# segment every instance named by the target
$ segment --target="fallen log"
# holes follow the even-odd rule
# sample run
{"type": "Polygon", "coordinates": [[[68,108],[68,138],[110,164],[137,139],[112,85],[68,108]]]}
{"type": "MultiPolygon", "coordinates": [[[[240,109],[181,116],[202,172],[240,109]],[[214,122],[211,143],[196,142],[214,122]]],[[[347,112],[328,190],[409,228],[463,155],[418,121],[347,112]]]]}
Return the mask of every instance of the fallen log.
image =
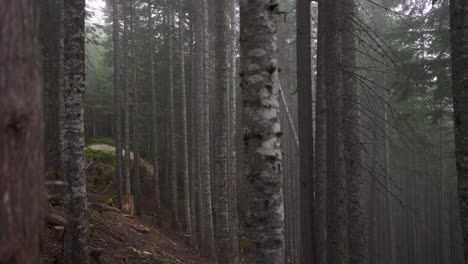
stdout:
{"type": "Polygon", "coordinates": [[[66,219],[61,216],[53,214],[48,214],[46,218],[46,221],[47,225],[52,226],[65,226],[66,222],[66,219]]]}
{"type": "Polygon", "coordinates": [[[120,210],[117,208],[103,204],[99,203],[89,203],[89,207],[101,213],[103,212],[110,211],[120,213],[120,210]]]}

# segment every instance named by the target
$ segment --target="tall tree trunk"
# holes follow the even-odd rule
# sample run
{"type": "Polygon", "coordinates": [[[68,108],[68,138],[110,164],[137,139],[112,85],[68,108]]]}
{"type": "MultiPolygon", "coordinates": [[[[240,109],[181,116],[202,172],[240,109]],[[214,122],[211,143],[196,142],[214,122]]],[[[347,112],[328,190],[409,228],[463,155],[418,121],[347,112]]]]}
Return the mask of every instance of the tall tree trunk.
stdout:
{"type": "Polygon", "coordinates": [[[327,197],[327,256],[328,264],[338,264],[345,263],[345,223],[345,172],[343,134],[343,100],[342,93],[343,89],[341,67],[341,50],[340,25],[342,0],[335,1],[324,1],[321,11],[324,15],[324,23],[328,26],[324,35],[326,48],[324,51],[325,60],[324,65],[325,69],[324,76],[326,91],[326,101],[327,113],[326,117],[327,129],[327,197]]]}
{"type": "Polygon", "coordinates": [[[208,24],[208,0],[202,0],[201,9],[201,19],[202,31],[201,29],[202,41],[201,46],[202,50],[201,57],[202,61],[201,92],[203,96],[201,105],[203,114],[201,126],[202,132],[202,139],[201,143],[202,149],[202,173],[201,177],[202,207],[202,225],[203,231],[201,252],[202,256],[215,257],[214,236],[212,201],[211,184],[210,135],[210,108],[209,77],[209,47],[208,24]]]}
{"type": "Polygon", "coordinates": [[[154,221],[159,228],[162,224],[161,213],[161,195],[159,172],[160,171],[158,159],[158,141],[159,137],[157,119],[158,108],[157,103],[157,91],[155,83],[154,56],[153,25],[152,13],[153,9],[152,0],[148,0],[148,6],[149,10],[148,17],[148,28],[150,39],[149,43],[149,47],[150,69],[150,79],[151,83],[150,83],[152,95],[152,110],[153,150],[153,178],[155,195],[154,199],[155,207],[155,217],[154,221]]]}
{"type": "Polygon", "coordinates": [[[229,146],[228,151],[229,169],[228,167],[229,181],[228,185],[229,191],[229,217],[230,227],[229,232],[232,245],[232,254],[235,259],[239,254],[238,237],[238,227],[237,202],[237,157],[236,144],[237,132],[236,134],[237,126],[237,57],[238,50],[237,47],[238,42],[239,18],[238,10],[239,4],[238,0],[231,0],[231,7],[230,12],[231,24],[230,48],[229,59],[230,63],[229,82],[229,106],[228,117],[229,121],[228,138],[229,146]]]}
{"type": "Polygon", "coordinates": [[[217,261],[219,263],[232,263],[232,256],[229,233],[228,176],[228,150],[227,146],[228,136],[228,96],[228,88],[226,48],[227,44],[225,35],[226,29],[226,20],[225,16],[226,4],[226,0],[217,0],[215,3],[215,20],[216,34],[215,51],[216,55],[215,68],[215,79],[214,118],[217,127],[214,131],[214,144],[215,148],[214,167],[215,195],[214,203],[215,235],[215,242],[217,261]]]}
{"type": "Polygon", "coordinates": [[[170,174],[171,202],[171,226],[173,229],[177,229],[179,225],[178,214],[178,192],[177,169],[176,163],[177,161],[176,153],[175,130],[175,119],[174,96],[174,65],[173,56],[174,52],[173,41],[174,23],[173,4],[171,1],[167,1],[169,11],[169,24],[168,44],[169,54],[169,107],[170,115],[169,119],[170,127],[169,133],[170,141],[170,174]]]}
{"type": "Polygon", "coordinates": [[[130,88],[129,71],[130,67],[129,60],[129,44],[128,29],[129,25],[128,16],[128,0],[124,0],[123,5],[123,18],[124,22],[123,35],[123,48],[124,66],[125,70],[124,74],[125,76],[124,85],[124,143],[125,155],[124,159],[125,191],[125,195],[129,200],[131,193],[130,168],[130,111],[129,107],[130,93],[130,88]]]}
{"type": "Polygon", "coordinates": [[[122,153],[121,130],[121,86],[120,73],[121,75],[120,59],[119,52],[120,54],[119,34],[120,28],[119,19],[118,0],[113,0],[112,5],[113,27],[113,48],[114,46],[113,55],[113,64],[114,100],[114,128],[116,152],[116,184],[117,196],[118,204],[120,205],[122,201],[123,191],[122,162],[122,153]]]}
{"type": "Polygon", "coordinates": [[[314,192],[314,151],[312,105],[312,92],[311,43],[311,7],[311,0],[296,0],[297,20],[297,79],[298,101],[299,124],[298,128],[299,138],[300,180],[300,193],[301,237],[302,241],[301,246],[301,252],[303,263],[308,263],[314,259],[314,253],[315,249],[313,236],[314,192]]]}
{"type": "Polygon", "coordinates": [[[135,29],[135,4],[133,1],[131,4],[131,42],[132,64],[132,79],[133,101],[133,151],[134,157],[133,161],[134,165],[134,171],[132,183],[132,192],[134,196],[135,200],[135,206],[136,214],[139,215],[141,214],[141,197],[140,174],[140,164],[139,141],[140,136],[139,131],[139,123],[138,100],[137,73],[137,59],[136,52],[135,29]]]}
{"type": "Polygon", "coordinates": [[[187,110],[188,101],[186,97],[186,86],[185,63],[185,41],[184,37],[185,29],[185,16],[184,1],[182,0],[180,3],[180,15],[179,19],[180,41],[180,75],[181,85],[182,119],[182,141],[183,175],[184,204],[184,217],[185,236],[190,237],[192,232],[191,215],[191,208],[189,184],[189,168],[188,145],[188,133],[187,110]]]}
{"type": "Polygon", "coordinates": [[[63,121],[61,129],[63,130],[64,138],[64,147],[63,151],[64,167],[64,171],[67,175],[68,193],[68,203],[66,216],[67,222],[65,230],[64,245],[64,262],[68,264],[77,263],[88,263],[88,247],[87,243],[88,233],[87,204],[86,181],[84,151],[84,103],[85,81],[85,51],[84,47],[85,29],[85,0],[66,0],[64,7],[64,14],[67,19],[64,22],[64,83],[63,90],[64,116],[66,117],[63,121]]]}
{"type": "Polygon", "coordinates": [[[355,5],[354,0],[343,0],[342,24],[343,28],[342,33],[343,70],[344,100],[344,118],[343,122],[346,171],[347,203],[348,222],[349,262],[351,264],[367,263],[368,259],[367,241],[363,200],[364,196],[364,179],[362,173],[362,160],[361,135],[359,131],[359,127],[361,123],[358,106],[359,100],[357,84],[355,80],[356,59],[355,34],[354,24],[355,12],[355,5]]]}
{"type": "Polygon", "coordinates": [[[468,85],[468,80],[466,76],[468,76],[468,19],[468,2],[463,0],[451,0],[450,3],[452,58],[452,75],[453,87],[454,109],[456,154],[458,181],[458,190],[460,213],[460,217],[463,235],[464,247],[464,262],[468,264],[468,136],[468,95],[466,92],[468,85]]]}
{"type": "Polygon", "coordinates": [[[36,263],[40,260],[41,228],[38,228],[38,223],[42,223],[44,216],[45,203],[43,190],[44,170],[42,105],[41,100],[42,87],[41,82],[41,66],[39,36],[39,1],[8,1],[2,3],[0,9],[0,40],[1,44],[0,55],[0,185],[0,246],[1,263],[14,264],[18,263],[31,264],[36,263]]]}
{"type": "Polygon", "coordinates": [[[326,183],[327,179],[326,148],[326,114],[325,77],[325,54],[326,44],[324,36],[327,27],[323,10],[324,1],[319,1],[318,6],[318,30],[317,34],[318,38],[317,49],[317,71],[316,94],[316,101],[315,154],[315,172],[316,176],[315,183],[315,200],[314,223],[314,236],[316,249],[315,260],[316,264],[324,264],[327,262],[326,223],[326,183]]]}
{"type": "Polygon", "coordinates": [[[242,0],[240,4],[241,38],[241,78],[243,109],[244,133],[244,194],[248,203],[240,211],[244,217],[244,228],[248,245],[246,249],[246,263],[267,263],[272,264],[285,262],[284,217],[283,185],[281,173],[282,150],[280,144],[281,130],[278,117],[279,107],[278,97],[279,93],[277,54],[276,20],[278,4],[275,0],[266,0],[248,1],[242,0]]]}

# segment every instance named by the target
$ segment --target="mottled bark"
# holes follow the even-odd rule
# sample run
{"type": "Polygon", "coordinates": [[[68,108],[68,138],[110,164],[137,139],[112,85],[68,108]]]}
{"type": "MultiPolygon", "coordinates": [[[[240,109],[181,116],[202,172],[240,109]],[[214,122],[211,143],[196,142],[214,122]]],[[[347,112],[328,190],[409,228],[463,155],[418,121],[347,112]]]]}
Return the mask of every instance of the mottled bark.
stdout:
{"type": "Polygon", "coordinates": [[[214,163],[215,199],[214,198],[215,240],[217,263],[232,263],[232,255],[229,234],[228,177],[228,151],[227,147],[228,135],[228,121],[227,117],[228,107],[228,88],[226,48],[227,44],[225,34],[227,28],[225,16],[226,4],[226,0],[219,0],[215,2],[215,35],[216,39],[215,44],[215,53],[216,57],[215,66],[215,78],[214,119],[216,126],[214,134],[214,163]]]}
{"type": "Polygon", "coordinates": [[[229,146],[228,151],[229,169],[228,167],[229,179],[229,217],[230,227],[229,232],[232,245],[232,250],[234,259],[239,254],[238,237],[238,226],[237,203],[237,157],[236,144],[237,132],[236,134],[237,126],[237,66],[237,62],[239,27],[239,17],[238,10],[239,4],[238,0],[231,0],[230,16],[231,20],[230,27],[231,25],[230,45],[229,60],[230,64],[229,79],[229,109],[228,113],[229,123],[228,138],[229,146]]]}
{"type": "Polygon", "coordinates": [[[326,107],[325,84],[324,80],[325,76],[325,54],[326,44],[324,36],[326,31],[325,16],[323,12],[323,1],[319,1],[318,6],[318,24],[317,37],[318,35],[317,52],[316,101],[315,136],[315,195],[314,228],[314,243],[316,247],[315,264],[323,264],[327,263],[326,223],[326,189],[327,175],[326,152],[326,107]]]}
{"type": "Polygon", "coordinates": [[[170,175],[170,182],[171,194],[170,198],[171,212],[171,226],[173,229],[177,229],[179,225],[178,214],[178,192],[177,169],[177,164],[175,134],[175,119],[174,96],[174,62],[173,58],[174,50],[173,44],[174,20],[174,16],[172,8],[173,4],[168,0],[168,12],[169,19],[168,23],[169,27],[168,42],[169,56],[168,60],[169,73],[169,110],[170,114],[169,119],[169,124],[170,128],[169,132],[170,154],[170,169],[169,167],[170,175]]]}
{"type": "Polygon", "coordinates": [[[327,132],[327,152],[326,156],[327,162],[327,214],[327,258],[328,264],[340,264],[345,263],[345,199],[345,171],[343,133],[343,90],[341,66],[341,51],[340,20],[342,4],[341,0],[335,1],[324,1],[321,11],[324,15],[324,22],[327,26],[324,35],[326,48],[324,50],[324,80],[326,92],[326,102],[327,112],[326,116],[327,132]]]}
{"type": "Polygon", "coordinates": [[[253,1],[241,0],[240,4],[241,38],[241,80],[243,107],[244,140],[244,189],[243,194],[248,202],[239,210],[243,218],[243,226],[246,233],[246,263],[265,263],[272,264],[285,262],[283,186],[281,171],[282,152],[280,144],[281,130],[278,117],[279,107],[278,97],[279,93],[278,74],[276,23],[278,3],[273,0],[261,0],[253,1]]]}
{"type": "Polygon", "coordinates": [[[85,0],[66,0],[64,3],[64,15],[67,19],[64,22],[64,68],[63,104],[64,118],[61,129],[64,136],[63,149],[63,171],[67,176],[68,191],[67,195],[68,201],[66,216],[67,222],[65,229],[64,242],[64,263],[71,264],[80,263],[89,263],[87,242],[88,236],[87,201],[84,150],[84,103],[85,81],[85,51],[84,47],[85,33],[85,0]]]}
{"type": "Polygon", "coordinates": [[[343,76],[344,118],[343,122],[345,159],[346,167],[346,185],[348,222],[349,260],[349,264],[356,264],[367,263],[368,257],[366,228],[366,223],[363,200],[364,196],[364,180],[362,172],[362,159],[361,136],[359,129],[361,123],[358,105],[359,103],[358,88],[355,77],[356,73],[356,53],[354,20],[356,15],[354,0],[343,0],[342,25],[343,25],[342,36],[343,68],[343,76]]]}
{"type": "Polygon", "coordinates": [[[39,1],[3,1],[0,8],[0,140],[0,262],[7,264],[15,264],[20,263],[31,264],[40,262],[41,226],[45,213],[46,208],[43,190],[44,171],[43,136],[43,124],[41,96],[42,90],[40,48],[38,39],[39,35],[39,1]]]}
{"type": "Polygon", "coordinates": [[[139,98],[138,98],[137,75],[137,58],[136,53],[135,30],[135,5],[132,1],[131,8],[131,43],[132,65],[132,80],[133,102],[133,112],[132,110],[133,118],[133,141],[133,151],[134,157],[133,161],[134,165],[134,171],[132,181],[132,193],[135,198],[135,211],[137,215],[141,215],[141,204],[142,202],[141,197],[140,174],[140,159],[139,140],[140,136],[139,131],[139,115],[138,104],[139,98]]]}
{"type": "Polygon", "coordinates": [[[464,262],[468,264],[468,93],[467,95],[468,84],[468,2],[463,0],[451,0],[450,5],[452,56],[452,74],[453,88],[454,110],[454,115],[456,154],[458,181],[458,190],[460,213],[460,217],[463,235],[464,247],[464,262]]]}
{"type": "Polygon", "coordinates": [[[202,169],[200,181],[201,181],[202,205],[202,214],[201,219],[203,232],[201,237],[202,239],[201,252],[202,256],[211,257],[215,257],[214,236],[214,229],[213,218],[211,184],[210,135],[210,107],[209,100],[210,96],[209,89],[209,46],[208,23],[208,0],[202,0],[201,7],[201,30],[202,40],[201,47],[202,51],[201,56],[202,61],[201,88],[200,92],[203,96],[201,101],[202,119],[201,125],[202,135],[201,139],[202,157],[202,169]]]}
{"type": "Polygon", "coordinates": [[[153,176],[153,181],[155,194],[154,201],[155,208],[154,217],[154,221],[157,227],[161,227],[162,223],[161,214],[161,203],[160,186],[159,171],[160,171],[158,159],[158,130],[157,115],[158,111],[157,98],[157,91],[155,83],[154,54],[153,27],[153,20],[152,16],[153,6],[152,4],[153,0],[148,0],[148,24],[149,40],[148,55],[150,59],[150,82],[152,101],[152,128],[153,132],[152,136],[153,148],[153,169],[154,167],[152,178],[153,176]]]}
{"type": "Polygon", "coordinates": [[[308,263],[314,259],[314,253],[315,249],[313,236],[314,191],[314,153],[312,105],[312,79],[311,75],[312,71],[311,66],[311,22],[310,20],[311,14],[310,10],[311,0],[297,0],[297,24],[297,80],[299,124],[298,128],[300,169],[300,194],[301,238],[301,252],[303,263],[308,263]]]}
{"type": "MultiPolygon", "coordinates": [[[[187,110],[188,101],[186,97],[186,87],[185,64],[185,40],[184,36],[185,30],[185,15],[181,15],[179,18],[179,24],[180,38],[179,42],[180,48],[180,65],[181,95],[182,117],[182,151],[183,181],[184,203],[184,220],[185,236],[191,236],[192,231],[190,203],[189,176],[189,167],[188,144],[188,133],[187,110]]],[[[180,13],[182,14],[185,12],[184,8],[183,1],[181,1],[180,13]]]]}
{"type": "Polygon", "coordinates": [[[120,26],[119,19],[118,0],[113,0],[112,5],[113,27],[113,74],[114,96],[114,129],[116,152],[116,187],[118,204],[120,205],[122,201],[123,192],[123,188],[122,161],[122,151],[121,118],[121,83],[120,76],[121,72],[120,61],[120,49],[119,36],[120,26]]]}
{"type": "Polygon", "coordinates": [[[124,93],[124,134],[124,172],[125,186],[124,191],[126,198],[127,202],[134,199],[132,197],[130,200],[131,191],[130,168],[130,101],[130,86],[129,71],[130,67],[129,58],[129,38],[128,33],[129,29],[128,12],[128,4],[126,0],[124,0],[123,5],[123,19],[124,23],[123,32],[123,39],[124,75],[124,85],[123,89],[124,93]]]}

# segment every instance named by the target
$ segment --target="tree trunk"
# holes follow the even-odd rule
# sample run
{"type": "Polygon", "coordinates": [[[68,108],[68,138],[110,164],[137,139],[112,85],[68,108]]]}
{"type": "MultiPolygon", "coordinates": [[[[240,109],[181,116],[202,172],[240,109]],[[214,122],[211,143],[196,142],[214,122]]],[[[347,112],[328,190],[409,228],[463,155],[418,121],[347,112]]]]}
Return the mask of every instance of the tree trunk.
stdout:
{"type": "Polygon", "coordinates": [[[279,107],[278,97],[279,93],[277,55],[276,18],[278,10],[278,3],[274,0],[243,1],[240,2],[241,34],[241,80],[243,107],[244,139],[244,189],[243,194],[248,202],[240,211],[243,216],[244,228],[248,245],[246,249],[246,263],[267,263],[272,264],[285,262],[284,218],[283,183],[281,173],[282,150],[280,144],[281,130],[278,117],[279,107]]]}
{"type": "MultiPolygon", "coordinates": [[[[190,237],[192,232],[191,215],[191,208],[189,184],[189,168],[188,145],[188,137],[187,108],[188,102],[186,96],[185,56],[185,43],[184,39],[185,23],[185,15],[182,15],[179,18],[180,42],[180,65],[181,73],[180,71],[181,89],[181,95],[182,117],[182,140],[183,171],[183,179],[184,201],[184,219],[185,235],[190,237]]],[[[181,1],[180,12],[181,14],[185,13],[183,1],[181,1]]]]}
{"type": "Polygon", "coordinates": [[[311,23],[310,19],[311,15],[310,9],[311,5],[311,0],[297,0],[297,16],[296,14],[297,22],[297,82],[299,123],[298,132],[299,141],[300,176],[300,193],[301,237],[302,241],[301,246],[301,252],[303,263],[307,263],[314,259],[314,255],[315,249],[313,236],[314,192],[314,156],[312,104],[312,79],[311,75],[312,71],[311,66],[311,23]]]}
{"type": "Polygon", "coordinates": [[[141,197],[140,174],[140,164],[139,141],[140,136],[139,131],[139,123],[138,100],[137,73],[137,63],[135,35],[135,4],[133,1],[131,4],[131,42],[132,64],[132,79],[133,101],[133,152],[134,156],[133,161],[134,167],[134,171],[132,183],[132,193],[135,199],[135,210],[137,215],[141,215],[141,197]]]}
{"type": "Polygon", "coordinates": [[[324,23],[328,26],[324,35],[326,48],[324,50],[325,66],[324,78],[326,90],[326,102],[327,112],[326,116],[327,130],[327,152],[326,156],[327,160],[327,214],[327,256],[328,264],[338,264],[345,263],[345,195],[345,167],[343,151],[344,146],[343,141],[343,99],[342,95],[343,89],[341,67],[340,22],[342,0],[335,1],[324,1],[321,11],[324,15],[324,23]]]}
{"type": "Polygon", "coordinates": [[[148,30],[150,38],[149,43],[149,53],[148,55],[150,59],[150,83],[152,95],[152,127],[153,133],[152,137],[153,143],[153,169],[154,167],[152,178],[153,176],[153,180],[155,195],[154,199],[155,211],[155,217],[154,221],[157,227],[161,227],[162,223],[161,214],[161,203],[160,186],[159,171],[160,171],[158,159],[158,135],[157,112],[158,108],[157,103],[157,90],[155,84],[154,56],[153,25],[152,13],[153,9],[152,0],[148,0],[148,7],[149,11],[148,16],[148,30]]]}
{"type": "Polygon", "coordinates": [[[466,92],[468,85],[468,80],[466,76],[468,76],[468,22],[466,18],[468,15],[468,5],[467,1],[459,0],[451,0],[450,3],[452,58],[452,76],[453,86],[455,133],[456,154],[458,181],[458,190],[460,213],[460,217],[463,235],[464,247],[464,262],[468,264],[468,136],[468,95],[466,92]]]}
{"type": "Polygon", "coordinates": [[[42,87],[41,82],[41,64],[39,39],[39,3],[35,1],[8,1],[2,3],[0,10],[0,40],[1,44],[0,55],[0,87],[1,92],[0,101],[0,194],[1,198],[0,207],[0,248],[1,262],[7,264],[23,263],[28,264],[37,263],[40,258],[41,235],[42,231],[37,224],[43,222],[44,217],[45,203],[43,189],[44,170],[42,105],[41,100],[42,87]]]}
{"type": "Polygon", "coordinates": [[[64,22],[64,84],[63,88],[64,118],[61,129],[64,136],[64,147],[63,152],[64,166],[63,170],[67,177],[68,191],[67,222],[65,230],[64,245],[64,263],[70,264],[75,263],[89,263],[87,242],[88,234],[87,203],[86,184],[84,149],[84,103],[85,81],[85,51],[84,47],[85,33],[85,0],[76,0],[74,1],[65,1],[64,10],[64,15],[67,19],[64,22]]]}
{"type": "Polygon", "coordinates": [[[347,197],[348,201],[347,205],[348,221],[349,259],[349,263],[354,264],[367,263],[368,259],[367,236],[365,226],[366,222],[365,220],[363,200],[364,196],[364,179],[362,173],[362,160],[361,135],[359,131],[359,127],[361,123],[358,105],[359,103],[358,88],[355,79],[356,60],[355,34],[354,24],[355,12],[354,0],[344,0],[342,16],[342,23],[343,27],[342,36],[343,67],[344,101],[344,118],[343,123],[346,172],[347,197]]]}
{"type": "Polygon", "coordinates": [[[130,93],[130,87],[129,72],[130,66],[129,61],[128,42],[129,44],[128,33],[128,29],[129,25],[127,12],[128,6],[127,0],[124,0],[123,7],[123,18],[124,22],[123,37],[123,46],[124,62],[125,71],[124,73],[125,77],[124,84],[125,82],[124,93],[124,148],[125,154],[124,158],[125,188],[125,195],[128,200],[131,193],[130,170],[130,111],[129,107],[130,93]]]}
{"type": "Polygon", "coordinates": [[[228,88],[226,48],[227,44],[225,34],[227,28],[225,16],[226,4],[226,0],[217,0],[215,3],[215,21],[216,33],[215,51],[216,55],[215,68],[215,79],[214,118],[217,127],[214,131],[214,175],[215,187],[214,212],[215,226],[215,242],[217,263],[232,263],[232,256],[229,233],[228,178],[228,150],[227,146],[228,136],[228,97],[228,88]]]}
{"type": "Polygon", "coordinates": [[[113,0],[112,4],[113,28],[113,44],[114,48],[113,53],[114,73],[113,71],[114,85],[114,123],[116,154],[116,184],[117,196],[118,204],[120,205],[122,201],[123,191],[122,162],[122,153],[121,130],[121,86],[120,73],[121,75],[120,59],[119,52],[120,54],[119,34],[120,28],[119,19],[118,0],[113,0]]]}
{"type": "Polygon", "coordinates": [[[315,260],[316,264],[324,264],[327,262],[326,223],[326,183],[327,179],[326,148],[326,114],[325,77],[325,53],[326,45],[324,37],[326,32],[325,15],[322,10],[324,5],[323,1],[319,1],[318,6],[318,24],[317,63],[316,102],[316,116],[315,139],[315,172],[316,176],[315,183],[315,197],[314,226],[314,231],[316,251],[315,260]]]}
{"type": "Polygon", "coordinates": [[[231,0],[231,29],[229,62],[230,60],[230,70],[229,74],[230,84],[228,98],[229,96],[229,109],[228,113],[229,123],[228,138],[229,146],[228,151],[229,169],[228,167],[229,179],[229,218],[230,226],[229,233],[231,238],[233,259],[237,257],[239,253],[238,238],[238,227],[237,202],[237,157],[236,144],[237,132],[236,134],[237,126],[237,57],[238,50],[237,47],[238,42],[239,18],[238,10],[239,4],[238,0],[231,0]]]}
{"type": "Polygon", "coordinates": [[[203,231],[201,252],[202,256],[211,257],[215,257],[214,238],[213,218],[211,186],[210,133],[210,108],[209,77],[209,70],[208,66],[209,60],[209,47],[208,24],[208,4],[207,0],[202,0],[201,8],[202,44],[201,46],[202,50],[201,56],[202,61],[201,92],[203,96],[201,105],[203,114],[201,126],[202,132],[202,139],[201,143],[202,151],[202,173],[201,177],[202,207],[202,225],[203,231]]]}
{"type": "Polygon", "coordinates": [[[168,1],[169,29],[168,39],[169,59],[169,104],[170,115],[169,119],[170,127],[169,133],[170,141],[170,170],[171,206],[171,228],[177,229],[179,225],[178,214],[178,192],[177,169],[176,163],[177,161],[176,153],[175,130],[175,119],[174,96],[174,65],[173,56],[174,52],[173,41],[174,24],[173,3],[168,1]]]}

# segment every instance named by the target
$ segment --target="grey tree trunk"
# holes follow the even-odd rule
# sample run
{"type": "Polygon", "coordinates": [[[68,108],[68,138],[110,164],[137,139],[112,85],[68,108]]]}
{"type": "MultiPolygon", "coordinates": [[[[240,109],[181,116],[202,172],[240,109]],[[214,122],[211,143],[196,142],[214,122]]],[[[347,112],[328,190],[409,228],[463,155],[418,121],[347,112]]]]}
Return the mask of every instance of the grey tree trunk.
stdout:
{"type": "Polygon", "coordinates": [[[238,48],[237,50],[239,31],[239,17],[238,10],[239,4],[238,0],[231,0],[231,7],[230,11],[231,25],[230,48],[229,59],[230,63],[229,82],[229,107],[228,114],[229,121],[228,140],[229,144],[228,153],[229,166],[228,170],[229,176],[228,186],[229,190],[229,217],[230,227],[229,232],[232,245],[232,253],[235,260],[239,253],[238,238],[238,227],[237,202],[237,157],[236,144],[237,132],[236,134],[237,126],[237,58],[238,48]]]}
{"type": "Polygon", "coordinates": [[[308,263],[314,259],[314,255],[315,249],[313,235],[314,220],[313,216],[314,212],[314,133],[313,135],[312,97],[311,36],[311,0],[297,0],[297,16],[296,14],[297,22],[297,81],[299,124],[298,128],[300,169],[300,191],[301,241],[301,257],[304,263],[308,263]]]}
{"type": "Polygon", "coordinates": [[[129,41],[128,32],[129,23],[128,18],[128,5],[127,0],[124,0],[123,7],[123,18],[124,22],[123,35],[123,43],[124,65],[125,71],[124,73],[125,77],[124,84],[125,82],[124,93],[124,146],[125,154],[124,159],[125,195],[127,199],[127,204],[130,200],[134,200],[130,198],[131,192],[130,169],[130,112],[129,105],[130,95],[130,91],[129,68],[130,70],[128,45],[129,41]]]}
{"type": "MultiPolygon", "coordinates": [[[[181,15],[179,18],[180,42],[180,64],[181,95],[182,117],[182,141],[183,175],[184,205],[184,218],[185,236],[190,237],[192,232],[191,215],[191,204],[190,200],[189,179],[189,168],[188,145],[188,136],[187,109],[188,101],[186,97],[185,64],[185,43],[184,39],[185,23],[185,15],[181,15]]],[[[180,4],[181,5],[180,10],[181,14],[185,13],[183,1],[181,1],[180,4]]]]}
{"type": "Polygon", "coordinates": [[[358,88],[355,80],[356,58],[356,53],[354,19],[356,14],[354,0],[343,0],[342,25],[343,78],[344,94],[344,118],[343,122],[344,134],[344,145],[346,169],[346,185],[348,222],[349,260],[349,264],[356,264],[367,263],[368,259],[368,253],[366,229],[366,221],[363,201],[364,195],[364,180],[362,172],[362,159],[361,136],[359,129],[361,123],[358,105],[359,103],[358,88]]]}
{"type": "Polygon", "coordinates": [[[327,28],[324,34],[326,48],[324,50],[325,61],[324,62],[324,79],[326,90],[326,101],[327,113],[326,115],[327,133],[327,197],[327,258],[328,264],[340,264],[345,263],[345,194],[345,171],[343,135],[343,89],[341,67],[341,52],[340,21],[342,2],[341,0],[335,1],[324,1],[321,11],[324,15],[324,22],[327,28]]]}
{"type": "Polygon", "coordinates": [[[64,263],[68,264],[81,263],[88,263],[88,242],[87,196],[85,168],[84,147],[84,103],[85,81],[85,51],[84,47],[85,33],[85,0],[66,0],[64,3],[64,15],[67,19],[64,22],[64,65],[63,108],[65,119],[63,120],[61,129],[64,136],[64,140],[63,159],[64,163],[63,171],[67,176],[68,191],[67,195],[68,201],[66,216],[67,221],[65,229],[64,242],[64,263]]]}
{"type": "Polygon", "coordinates": [[[202,239],[201,252],[202,256],[211,257],[215,257],[214,236],[211,184],[210,135],[210,107],[209,100],[210,96],[209,89],[209,46],[208,23],[208,4],[207,0],[202,0],[201,6],[202,44],[202,52],[201,56],[202,61],[201,92],[203,96],[201,105],[203,114],[201,126],[202,134],[201,140],[202,156],[202,173],[200,181],[201,181],[202,203],[202,239]]]}
{"type": "Polygon", "coordinates": [[[116,185],[118,204],[120,205],[122,201],[123,193],[123,189],[122,160],[121,118],[121,83],[120,76],[121,72],[120,61],[120,54],[119,34],[120,28],[119,19],[118,0],[113,0],[112,5],[113,27],[113,44],[114,48],[113,53],[113,64],[114,70],[113,74],[114,82],[114,128],[116,152],[116,185]]]}
{"type": "Polygon", "coordinates": [[[135,199],[135,211],[137,215],[141,215],[141,197],[140,174],[140,165],[139,142],[140,135],[139,132],[139,123],[138,100],[137,73],[137,58],[136,54],[135,31],[135,4],[133,1],[131,4],[131,42],[132,64],[132,79],[133,101],[133,129],[133,149],[134,159],[133,157],[134,171],[132,181],[132,193],[135,199]]]}
{"type": "Polygon", "coordinates": [[[169,23],[168,45],[169,53],[169,108],[170,114],[169,119],[170,127],[169,131],[170,143],[170,172],[171,204],[171,226],[173,229],[177,229],[179,225],[178,214],[178,192],[177,169],[177,164],[175,134],[175,119],[174,96],[174,65],[173,56],[174,52],[173,41],[174,23],[173,4],[168,1],[169,23]]]}
{"type": "Polygon", "coordinates": [[[229,195],[228,182],[228,112],[228,77],[226,51],[227,44],[225,34],[227,28],[225,15],[226,5],[226,0],[217,0],[215,3],[215,25],[216,29],[215,52],[216,57],[215,66],[215,79],[214,118],[216,125],[216,129],[214,129],[214,170],[215,192],[214,207],[215,231],[215,243],[217,263],[229,263],[233,263],[229,232],[229,206],[228,199],[229,195]]]}
{"type": "Polygon", "coordinates": [[[43,191],[44,170],[43,137],[43,123],[41,95],[42,91],[40,47],[39,42],[39,1],[8,1],[2,3],[0,9],[0,40],[1,44],[0,55],[0,185],[0,246],[1,263],[14,264],[19,263],[30,264],[37,263],[40,258],[41,238],[42,231],[37,224],[43,222],[45,214],[45,195],[43,191]]]}
{"type": "Polygon", "coordinates": [[[282,168],[282,153],[280,141],[281,133],[278,114],[279,110],[278,96],[279,96],[277,53],[276,19],[278,4],[275,0],[261,0],[253,1],[241,0],[240,4],[241,38],[241,80],[243,107],[244,139],[244,189],[243,194],[248,203],[239,210],[243,218],[243,226],[246,233],[246,263],[272,264],[285,262],[284,217],[283,185],[281,172],[282,168]]]}
{"type": "Polygon", "coordinates": [[[152,0],[148,0],[149,11],[148,16],[148,29],[150,37],[149,46],[149,53],[148,55],[150,59],[150,70],[151,78],[150,76],[151,83],[150,83],[152,94],[152,124],[153,136],[152,134],[153,142],[153,178],[155,195],[154,199],[155,209],[155,217],[154,221],[157,227],[161,227],[162,223],[161,214],[161,195],[159,173],[160,169],[158,159],[158,130],[157,115],[158,111],[157,98],[157,91],[155,83],[154,57],[154,53],[153,28],[153,24],[152,13],[153,9],[152,0]]]}
{"type": "Polygon", "coordinates": [[[324,1],[319,1],[318,6],[318,30],[317,34],[318,38],[317,49],[317,71],[316,94],[316,110],[315,143],[315,172],[316,176],[315,183],[315,200],[314,223],[314,236],[316,249],[315,260],[317,264],[327,264],[326,222],[326,187],[327,175],[326,152],[326,107],[325,84],[324,80],[325,76],[325,55],[326,43],[324,39],[324,35],[327,27],[323,10],[324,1]]]}
{"type": "Polygon", "coordinates": [[[468,64],[468,19],[468,2],[463,0],[451,0],[450,5],[452,56],[452,74],[453,88],[455,132],[456,156],[458,180],[458,190],[460,213],[460,217],[463,235],[464,247],[464,263],[468,263],[468,136],[468,95],[466,92],[468,85],[468,64]]]}

